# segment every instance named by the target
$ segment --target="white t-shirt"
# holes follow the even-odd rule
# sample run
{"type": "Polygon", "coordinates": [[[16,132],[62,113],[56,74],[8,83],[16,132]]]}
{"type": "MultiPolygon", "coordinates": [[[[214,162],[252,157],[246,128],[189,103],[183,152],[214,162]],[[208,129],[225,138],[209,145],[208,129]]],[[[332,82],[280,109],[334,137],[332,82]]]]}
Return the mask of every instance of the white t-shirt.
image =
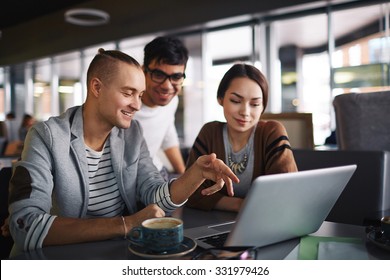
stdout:
{"type": "Polygon", "coordinates": [[[150,154],[156,167],[161,170],[163,166],[162,160],[158,157],[158,152],[160,149],[165,150],[171,147],[179,146],[179,141],[177,131],[175,125],[175,113],[177,109],[179,101],[176,95],[167,106],[158,106],[152,108],[142,104],[141,109],[136,113],[134,118],[139,121],[143,129],[144,137],[148,146],[150,154]]]}

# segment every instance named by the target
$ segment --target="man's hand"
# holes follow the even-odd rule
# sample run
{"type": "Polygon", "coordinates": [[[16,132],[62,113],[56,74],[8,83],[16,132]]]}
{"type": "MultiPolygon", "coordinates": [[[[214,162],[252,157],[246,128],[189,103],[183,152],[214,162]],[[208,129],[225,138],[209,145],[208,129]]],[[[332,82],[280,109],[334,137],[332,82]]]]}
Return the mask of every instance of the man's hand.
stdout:
{"type": "Polygon", "coordinates": [[[156,204],[150,204],[143,209],[134,214],[125,217],[126,225],[128,225],[127,229],[130,230],[134,227],[139,226],[140,226],[143,221],[152,218],[163,217],[165,216],[165,212],[156,204]]]}
{"type": "Polygon", "coordinates": [[[240,181],[237,177],[227,165],[221,160],[217,158],[215,153],[199,157],[196,162],[197,165],[200,169],[202,173],[203,178],[211,180],[215,182],[214,185],[206,189],[202,190],[202,195],[210,195],[222,189],[225,183],[226,185],[228,194],[233,197],[234,193],[232,181],[237,183],[240,181]]]}
{"type": "Polygon", "coordinates": [[[9,216],[4,220],[4,224],[1,227],[2,236],[4,237],[8,237],[10,236],[9,225],[9,216]]]}

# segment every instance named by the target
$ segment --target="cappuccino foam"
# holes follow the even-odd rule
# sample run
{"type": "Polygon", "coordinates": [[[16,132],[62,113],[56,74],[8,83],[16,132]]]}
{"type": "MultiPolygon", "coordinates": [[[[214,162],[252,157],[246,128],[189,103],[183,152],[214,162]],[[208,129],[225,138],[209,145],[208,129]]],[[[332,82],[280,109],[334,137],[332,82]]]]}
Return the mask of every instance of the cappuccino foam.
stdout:
{"type": "Polygon", "coordinates": [[[164,220],[157,220],[151,221],[142,225],[146,226],[144,227],[155,229],[164,229],[173,228],[178,226],[182,223],[180,221],[168,219],[166,220],[162,219],[164,220]]]}

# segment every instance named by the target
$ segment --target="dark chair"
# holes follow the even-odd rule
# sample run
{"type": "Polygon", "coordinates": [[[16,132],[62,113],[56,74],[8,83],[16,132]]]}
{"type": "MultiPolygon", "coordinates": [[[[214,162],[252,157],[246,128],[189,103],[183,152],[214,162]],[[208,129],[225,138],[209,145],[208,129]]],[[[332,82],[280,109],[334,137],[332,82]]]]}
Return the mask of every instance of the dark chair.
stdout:
{"type": "Polygon", "coordinates": [[[333,102],[336,118],[336,131],[338,147],[342,150],[385,150],[390,151],[390,90],[384,92],[356,93],[342,94],[335,97],[333,102]]]}
{"type": "MultiPolygon", "coordinates": [[[[8,187],[12,174],[12,167],[3,167],[0,171],[0,224],[3,225],[4,221],[9,215],[8,208],[8,195],[9,191],[8,187]]],[[[1,259],[7,259],[14,243],[12,237],[4,237],[0,234],[0,255],[1,259]]]]}

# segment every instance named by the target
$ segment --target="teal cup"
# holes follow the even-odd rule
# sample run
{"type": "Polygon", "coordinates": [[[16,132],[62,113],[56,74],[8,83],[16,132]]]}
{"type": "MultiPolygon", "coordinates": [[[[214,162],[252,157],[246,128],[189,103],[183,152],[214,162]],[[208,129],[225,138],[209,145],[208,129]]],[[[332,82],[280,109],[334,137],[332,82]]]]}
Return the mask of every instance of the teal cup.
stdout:
{"type": "Polygon", "coordinates": [[[147,250],[151,252],[161,253],[174,250],[178,248],[183,241],[183,221],[179,219],[175,218],[167,217],[161,218],[153,218],[143,221],[140,227],[134,227],[130,232],[128,237],[131,243],[135,245],[140,246],[147,250]]]}
{"type": "Polygon", "coordinates": [[[390,240],[390,216],[384,216],[383,218],[382,216],[381,223],[381,229],[385,237],[389,240],[390,240]]]}

